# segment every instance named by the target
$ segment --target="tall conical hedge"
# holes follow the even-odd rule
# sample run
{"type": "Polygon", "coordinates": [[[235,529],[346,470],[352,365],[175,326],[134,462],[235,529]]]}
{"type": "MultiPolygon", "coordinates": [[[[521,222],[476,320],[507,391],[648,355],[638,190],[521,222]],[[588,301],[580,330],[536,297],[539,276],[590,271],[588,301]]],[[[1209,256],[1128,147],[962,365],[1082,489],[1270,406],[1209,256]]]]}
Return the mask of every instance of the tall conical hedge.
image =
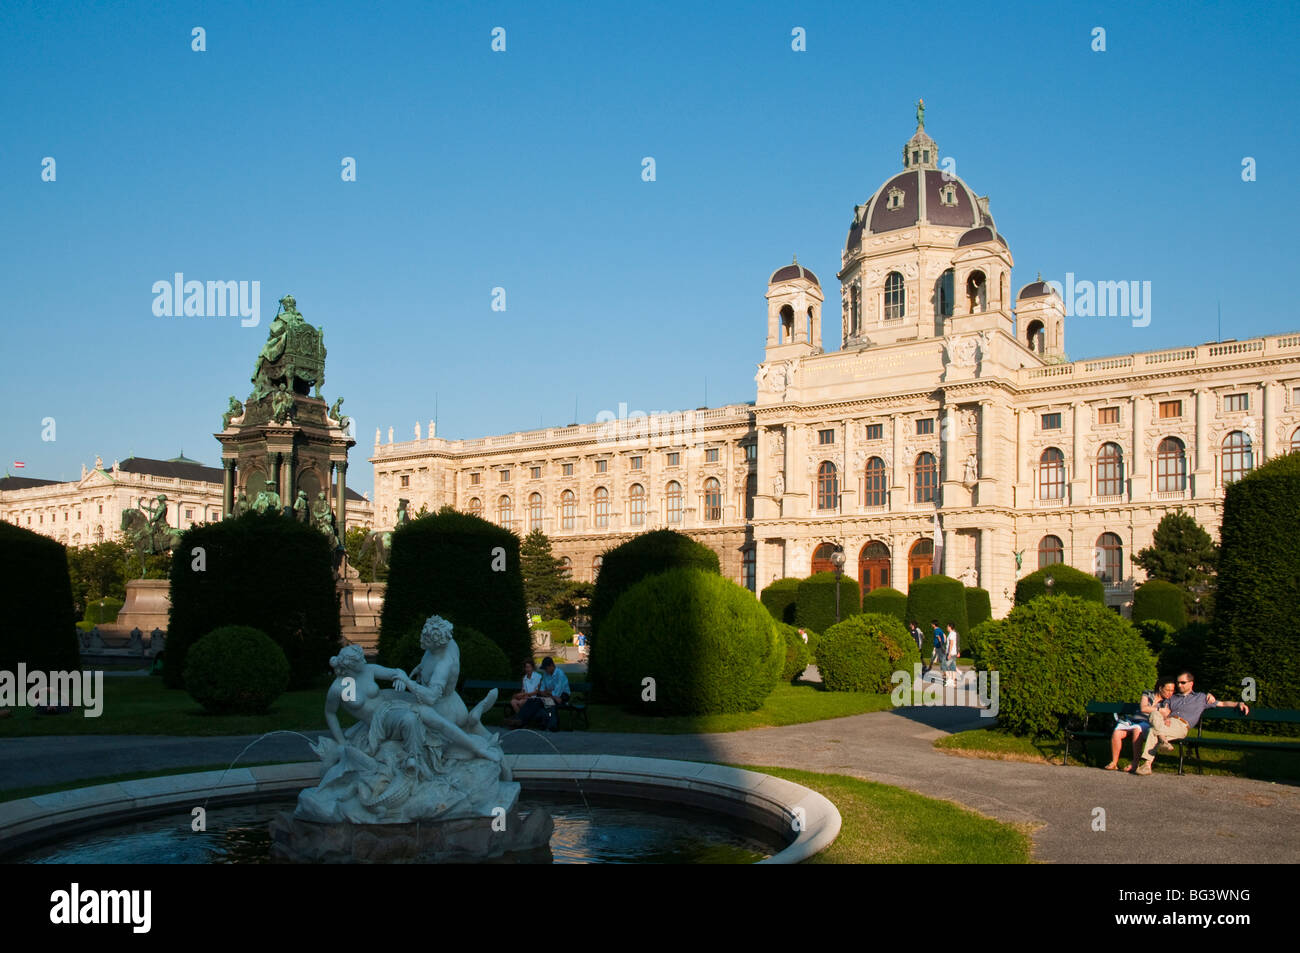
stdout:
{"type": "Polygon", "coordinates": [[[50,672],[80,670],[80,657],[75,625],[76,618],[65,547],[58,541],[0,520],[0,605],[5,616],[0,624],[0,671],[15,672],[18,661],[25,663],[28,669],[50,672]]]}

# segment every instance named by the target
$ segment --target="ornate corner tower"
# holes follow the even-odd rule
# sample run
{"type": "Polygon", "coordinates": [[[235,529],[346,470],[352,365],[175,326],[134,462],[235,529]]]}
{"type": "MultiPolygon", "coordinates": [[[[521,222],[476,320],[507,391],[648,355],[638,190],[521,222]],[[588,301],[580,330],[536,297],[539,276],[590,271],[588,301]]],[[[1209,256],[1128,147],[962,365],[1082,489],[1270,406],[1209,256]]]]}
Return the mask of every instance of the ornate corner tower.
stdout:
{"type": "Polygon", "coordinates": [[[1016,314],[1020,344],[1047,362],[1063,361],[1065,357],[1065,309],[1063,301],[1052,286],[1042,280],[1040,275],[1037,280],[1023,287],[1017,296],[1016,314]]]}
{"type": "Polygon", "coordinates": [[[816,275],[797,263],[797,256],[791,265],[777,269],[770,278],[766,297],[768,301],[768,329],[764,361],[770,361],[798,358],[822,352],[821,313],[824,297],[816,275]]]}

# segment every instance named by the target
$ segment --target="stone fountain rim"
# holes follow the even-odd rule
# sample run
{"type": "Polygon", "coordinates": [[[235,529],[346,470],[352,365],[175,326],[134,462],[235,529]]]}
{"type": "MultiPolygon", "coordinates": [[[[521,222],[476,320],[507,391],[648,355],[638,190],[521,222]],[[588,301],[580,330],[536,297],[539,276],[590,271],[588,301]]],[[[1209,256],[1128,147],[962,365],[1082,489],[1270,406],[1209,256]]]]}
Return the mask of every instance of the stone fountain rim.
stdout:
{"type": "MultiPolygon", "coordinates": [[[[804,786],[759,772],[710,763],[623,756],[531,754],[505,756],[515,778],[528,788],[531,782],[589,782],[594,790],[677,803],[690,798],[715,804],[733,802],[746,817],[757,818],[769,829],[796,834],[785,848],[760,863],[783,864],[798,863],[829,847],[839,833],[842,818],[832,801],[804,786]]],[[[319,760],[170,775],[73,789],[0,803],[0,842],[13,851],[64,834],[204,805],[213,806],[295,792],[318,782],[322,771],[319,760]]]]}

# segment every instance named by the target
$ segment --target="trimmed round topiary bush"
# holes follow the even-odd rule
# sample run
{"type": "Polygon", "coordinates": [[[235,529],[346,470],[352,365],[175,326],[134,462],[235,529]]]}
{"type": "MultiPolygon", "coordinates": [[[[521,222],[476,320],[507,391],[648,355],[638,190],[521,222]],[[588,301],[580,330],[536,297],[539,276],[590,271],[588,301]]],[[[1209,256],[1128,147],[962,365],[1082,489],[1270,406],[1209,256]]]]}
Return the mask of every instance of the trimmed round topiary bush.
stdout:
{"type": "Polygon", "coordinates": [[[706,569],[680,568],[646,578],[622,595],[606,618],[600,638],[592,641],[592,660],[598,666],[603,696],[638,712],[650,714],[704,714],[751,711],[761,706],[784,669],[786,644],[770,615],[748,590],[706,569]],[[646,678],[653,678],[654,700],[645,700],[646,678]]]}
{"type": "Polygon", "coordinates": [[[891,677],[895,671],[905,671],[911,679],[915,666],[921,661],[915,642],[901,622],[892,615],[870,613],[856,615],[828,629],[818,642],[816,662],[827,690],[884,693],[892,691],[891,677]]]}
{"type": "Polygon", "coordinates": [[[252,626],[265,633],[282,649],[290,665],[290,688],[305,688],[329,672],[329,660],[341,646],[339,602],[333,571],[333,551],[321,531],[270,510],[262,515],[252,511],[239,518],[197,525],[185,532],[172,558],[170,579],[170,612],[163,680],[170,687],[182,687],[187,652],[198,640],[216,628],[229,625],[252,626]],[[195,569],[195,548],[203,550],[203,570],[195,569]]]}
{"type": "Polygon", "coordinates": [[[906,618],[916,620],[927,636],[927,643],[933,627],[932,621],[937,620],[940,627],[946,629],[949,623],[954,624],[959,636],[959,647],[962,639],[969,631],[966,603],[966,588],[959,580],[943,575],[935,574],[913,581],[909,586],[906,618]]]}
{"type": "Polygon", "coordinates": [[[882,586],[871,590],[862,596],[861,603],[861,612],[866,613],[875,613],[892,615],[906,625],[907,595],[891,587],[882,586]]]}
{"type": "Polygon", "coordinates": [[[435,614],[484,634],[501,648],[513,668],[531,657],[531,643],[520,562],[520,538],[510,531],[478,517],[449,509],[413,521],[394,532],[379,640],[379,663],[393,666],[397,644],[413,628],[418,631],[428,617],[435,614]]]}
{"type": "Polygon", "coordinates": [[[791,682],[798,678],[811,663],[812,657],[810,647],[811,639],[806,643],[797,628],[791,625],[778,622],[777,627],[785,642],[785,657],[784,666],[780,677],[782,681],[791,682]]]}
{"type": "Polygon", "coordinates": [[[1047,595],[1046,578],[1050,575],[1053,579],[1052,594],[1058,596],[1070,595],[1104,604],[1104,586],[1099,578],[1061,563],[1045,567],[1024,577],[1017,582],[1014,601],[1016,606],[1024,605],[1033,599],[1047,595]]]}
{"type": "Polygon", "coordinates": [[[794,624],[798,585],[802,580],[795,577],[785,577],[774,581],[760,592],[760,600],[776,621],[789,624],[794,624]]]}
{"type": "Polygon", "coordinates": [[[222,626],[205,635],[190,646],[185,658],[184,683],[189,695],[211,714],[263,714],[287,688],[290,678],[290,664],[283,650],[264,631],[248,626],[222,626]]]}
{"type": "Polygon", "coordinates": [[[985,668],[999,673],[999,726],[1018,735],[1058,736],[1067,719],[1084,719],[1088,701],[1124,701],[1136,699],[1154,683],[1157,674],[1153,654],[1131,624],[1101,603],[1072,596],[1043,596],[1016,607],[1000,624],[985,627],[979,648],[985,668]]]}
{"type": "Polygon", "coordinates": [[[1167,623],[1158,619],[1147,619],[1136,623],[1135,627],[1154,655],[1159,656],[1167,640],[1173,635],[1175,630],[1167,623]]]}
{"type": "Polygon", "coordinates": [[[88,602],[83,620],[91,626],[115,622],[120,611],[124,605],[124,601],[113,597],[105,597],[88,602]]]}
{"type": "Polygon", "coordinates": [[[991,602],[988,591],[978,587],[966,587],[965,596],[967,616],[967,624],[972,630],[982,623],[992,619],[991,602]]]}
{"type": "Polygon", "coordinates": [[[75,625],[76,618],[65,547],[57,541],[0,520],[0,603],[3,607],[4,620],[0,627],[0,671],[16,673],[20,661],[33,671],[80,671],[80,648],[75,625]]]}
{"type": "Polygon", "coordinates": [[[563,619],[544,620],[533,628],[550,632],[552,643],[557,644],[567,644],[573,641],[575,632],[571,625],[563,619]]]}
{"type": "Polygon", "coordinates": [[[716,552],[686,535],[670,530],[664,529],[641,534],[603,554],[603,560],[591,599],[590,614],[594,645],[599,638],[604,620],[622,594],[646,578],[676,568],[696,568],[720,575],[720,564],[716,552]]]}
{"type": "Polygon", "coordinates": [[[1163,580],[1152,579],[1143,583],[1135,590],[1132,611],[1133,622],[1138,623],[1148,620],[1158,620],[1165,623],[1173,630],[1181,629],[1187,623],[1184,592],[1179,586],[1163,580]]]}
{"type": "MultiPolygon", "coordinates": [[[[811,576],[801,581],[798,588],[794,624],[798,627],[823,632],[836,623],[837,587],[835,572],[823,572],[811,576]]],[[[857,580],[847,575],[841,575],[838,582],[839,619],[843,620],[861,611],[860,595],[857,580]]]]}

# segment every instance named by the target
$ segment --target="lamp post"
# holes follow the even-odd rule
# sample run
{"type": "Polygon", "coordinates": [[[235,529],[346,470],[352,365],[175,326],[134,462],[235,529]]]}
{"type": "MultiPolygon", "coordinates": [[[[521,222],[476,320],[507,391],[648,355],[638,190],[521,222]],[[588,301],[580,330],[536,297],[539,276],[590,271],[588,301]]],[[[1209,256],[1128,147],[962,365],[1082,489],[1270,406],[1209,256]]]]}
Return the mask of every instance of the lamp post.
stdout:
{"type": "Polygon", "coordinates": [[[1053,589],[1055,581],[1054,577],[1049,573],[1044,580],[1047,590],[1047,595],[1051,596],[1054,590],[1053,589]]]}
{"type": "Polygon", "coordinates": [[[836,580],[836,622],[840,622],[840,580],[842,576],[845,557],[842,550],[838,550],[831,554],[830,558],[833,564],[836,580]]]}
{"type": "Polygon", "coordinates": [[[1201,601],[1200,595],[1196,596],[1194,601],[1195,603],[1196,621],[1199,622],[1201,617],[1200,615],[1201,601]]]}

